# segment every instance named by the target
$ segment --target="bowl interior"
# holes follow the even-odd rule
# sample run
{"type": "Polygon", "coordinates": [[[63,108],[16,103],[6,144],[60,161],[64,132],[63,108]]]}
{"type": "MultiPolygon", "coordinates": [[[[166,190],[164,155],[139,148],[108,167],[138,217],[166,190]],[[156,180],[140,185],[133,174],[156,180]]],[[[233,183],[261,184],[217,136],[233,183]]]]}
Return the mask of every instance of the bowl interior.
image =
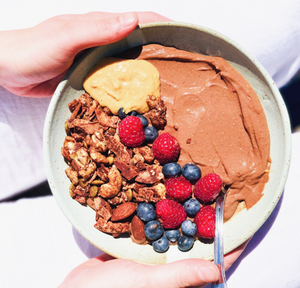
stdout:
{"type": "Polygon", "coordinates": [[[52,192],[63,212],[72,224],[87,240],[100,249],[118,258],[125,258],[148,264],[160,264],[180,259],[193,257],[211,260],[213,256],[213,243],[204,243],[196,241],[193,248],[188,252],[182,252],[174,245],[165,253],[156,253],[150,245],[138,245],[132,242],[129,237],[114,238],[94,228],[95,220],[95,213],[91,208],[83,206],[69,196],[68,190],[70,183],[64,172],[67,166],[60,152],[65,136],[64,123],[70,115],[68,103],[77,98],[83,93],[82,83],[86,74],[100,58],[118,53],[138,45],[156,43],[202,54],[223,57],[237,70],[241,73],[255,90],[262,104],[266,115],[271,137],[271,156],[272,160],[270,178],[265,187],[263,195],[259,202],[249,210],[243,210],[226,223],[224,229],[224,245],[226,254],[241,244],[255,233],[266,220],[276,205],[281,195],[288,174],[291,146],[291,137],[289,117],[284,103],[278,90],[273,81],[261,65],[251,56],[234,42],[214,31],[198,26],[181,23],[173,22],[169,23],[154,23],[142,25],[126,38],[116,43],[87,50],[74,64],[58,87],[51,101],[47,114],[44,131],[44,150],[47,173],[49,182],[52,192]]]}

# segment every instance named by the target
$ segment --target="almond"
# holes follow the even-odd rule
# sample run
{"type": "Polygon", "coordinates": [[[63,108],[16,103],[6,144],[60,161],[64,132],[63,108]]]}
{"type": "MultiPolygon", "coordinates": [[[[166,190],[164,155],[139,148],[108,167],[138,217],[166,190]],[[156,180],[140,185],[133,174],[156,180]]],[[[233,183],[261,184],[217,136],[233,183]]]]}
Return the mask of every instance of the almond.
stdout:
{"type": "Polygon", "coordinates": [[[135,243],[139,244],[143,244],[146,240],[146,237],[144,231],[144,224],[142,220],[136,215],[135,215],[132,220],[131,225],[131,229],[132,239],[135,243]]]}
{"type": "Polygon", "coordinates": [[[119,221],[124,219],[128,217],[134,213],[136,209],[137,205],[135,203],[131,202],[126,202],[120,205],[114,210],[113,209],[111,220],[114,221],[119,221]]]}

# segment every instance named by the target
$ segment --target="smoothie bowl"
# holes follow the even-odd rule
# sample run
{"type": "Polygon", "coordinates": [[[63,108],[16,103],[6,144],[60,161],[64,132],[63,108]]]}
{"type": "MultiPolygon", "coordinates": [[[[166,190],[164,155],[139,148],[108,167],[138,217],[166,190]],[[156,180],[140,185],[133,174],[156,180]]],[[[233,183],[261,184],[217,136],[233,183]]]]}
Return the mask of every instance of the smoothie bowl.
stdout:
{"type": "MultiPolygon", "coordinates": [[[[47,113],[44,131],[44,151],[49,184],[56,200],[70,222],[87,240],[103,251],[117,258],[125,258],[148,264],[160,264],[184,258],[213,259],[213,237],[195,236],[191,249],[180,249],[172,243],[165,252],[159,253],[153,249],[152,240],[133,231],[135,227],[147,224],[136,211],[140,203],[150,203],[157,210],[158,203],[166,198],[174,200],[166,190],[170,170],[163,174],[165,162],[156,154],[157,145],[142,135],[140,143],[132,145],[124,140],[120,126],[124,120],[142,115],[148,120],[148,126],[155,127],[159,135],[171,135],[179,148],[176,155],[167,162],[175,162],[181,166],[192,163],[200,169],[201,178],[212,173],[219,175],[223,182],[223,189],[228,189],[225,209],[224,248],[226,254],[248,239],[261,227],[275,207],[281,195],[288,173],[291,147],[289,118],[282,98],[272,79],[257,61],[234,42],[214,31],[198,26],[181,23],[154,23],[142,25],[126,38],[116,43],[87,50],[72,66],[54,94],[47,113]],[[116,76],[116,70],[102,72],[107,68],[118,65],[124,68],[130,61],[146,64],[136,68],[142,80],[147,82],[142,93],[139,89],[133,102],[136,91],[119,92],[130,96],[125,100],[115,91],[123,85],[124,75],[116,76]],[[101,150],[101,138],[105,144],[105,149],[101,150]],[[119,215],[132,211],[124,218],[119,215]],[[108,82],[108,74],[113,75],[108,82]]],[[[176,202],[183,207],[188,198],[198,198],[192,193],[176,202]]],[[[158,219],[164,225],[164,234],[169,228],[162,218],[158,219]]],[[[208,205],[200,201],[201,206],[214,207],[213,201],[208,205]]],[[[195,190],[196,180],[189,185],[195,190]]],[[[130,88],[136,84],[130,81],[130,88]]]]}

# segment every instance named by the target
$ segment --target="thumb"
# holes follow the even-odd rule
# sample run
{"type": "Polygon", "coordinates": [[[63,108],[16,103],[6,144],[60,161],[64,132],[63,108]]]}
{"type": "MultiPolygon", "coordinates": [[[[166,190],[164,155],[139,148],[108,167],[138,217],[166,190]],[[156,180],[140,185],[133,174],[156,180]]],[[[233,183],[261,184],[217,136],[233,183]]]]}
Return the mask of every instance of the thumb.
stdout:
{"type": "Polygon", "coordinates": [[[150,277],[153,279],[160,279],[159,287],[191,287],[189,286],[198,287],[202,287],[219,279],[219,271],[217,267],[212,263],[208,261],[199,259],[188,259],[186,260],[182,260],[167,264],[153,267],[153,273],[150,277]]]}
{"type": "Polygon", "coordinates": [[[109,256],[104,254],[99,257],[91,259],[83,263],[73,270],[69,274],[64,281],[59,287],[107,287],[112,288],[117,287],[130,288],[132,287],[165,288],[202,287],[209,283],[219,280],[219,272],[217,267],[212,263],[208,261],[199,259],[189,259],[181,260],[167,264],[151,266],[151,265],[140,264],[130,260],[120,259],[113,259],[109,256]]]}
{"type": "Polygon", "coordinates": [[[62,47],[62,51],[67,49],[71,55],[75,55],[82,50],[97,46],[104,45],[118,41],[130,34],[137,26],[139,19],[137,13],[133,12],[115,14],[111,14],[99,12],[94,12],[81,15],[64,15],[55,17],[43,23],[49,27],[55,28],[56,36],[51,39],[56,38],[55,43],[56,47],[62,47]],[[51,21],[51,25],[49,25],[48,21],[51,21]]]}
{"type": "MultiPolygon", "coordinates": [[[[174,288],[189,287],[203,287],[208,284],[219,280],[220,272],[216,265],[209,261],[201,259],[185,259],[162,265],[157,265],[151,266],[138,264],[128,260],[119,260],[110,262],[114,265],[119,264],[123,261],[135,265],[140,266],[133,269],[142,273],[144,279],[147,284],[147,287],[159,288],[161,287],[166,288],[170,287],[174,288]]],[[[113,259],[114,258],[106,254],[104,254],[94,259],[88,260],[93,262],[89,263],[89,267],[97,264],[97,261],[105,262],[113,259]]],[[[87,261],[84,265],[88,265],[87,261]]],[[[137,284],[136,287],[140,287],[137,284]]]]}

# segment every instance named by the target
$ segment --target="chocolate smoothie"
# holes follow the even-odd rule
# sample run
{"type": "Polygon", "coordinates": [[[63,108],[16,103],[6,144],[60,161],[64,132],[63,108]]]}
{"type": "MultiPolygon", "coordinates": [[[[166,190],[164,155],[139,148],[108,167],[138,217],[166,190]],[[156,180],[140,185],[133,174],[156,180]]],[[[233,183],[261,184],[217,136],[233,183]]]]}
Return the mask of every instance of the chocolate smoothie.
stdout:
{"type": "MultiPolygon", "coordinates": [[[[232,217],[240,203],[244,203],[248,210],[261,198],[265,183],[269,180],[270,154],[270,137],[266,117],[258,97],[253,89],[240,73],[235,70],[230,64],[220,57],[205,56],[155,44],[141,47],[136,58],[147,60],[159,70],[161,85],[161,96],[167,107],[167,127],[164,129],[178,139],[181,146],[181,152],[179,160],[180,165],[192,162],[199,166],[202,172],[202,176],[213,172],[219,174],[228,189],[225,207],[225,221],[232,217]]],[[[137,48],[121,56],[132,57],[137,53],[137,48]]]]}

